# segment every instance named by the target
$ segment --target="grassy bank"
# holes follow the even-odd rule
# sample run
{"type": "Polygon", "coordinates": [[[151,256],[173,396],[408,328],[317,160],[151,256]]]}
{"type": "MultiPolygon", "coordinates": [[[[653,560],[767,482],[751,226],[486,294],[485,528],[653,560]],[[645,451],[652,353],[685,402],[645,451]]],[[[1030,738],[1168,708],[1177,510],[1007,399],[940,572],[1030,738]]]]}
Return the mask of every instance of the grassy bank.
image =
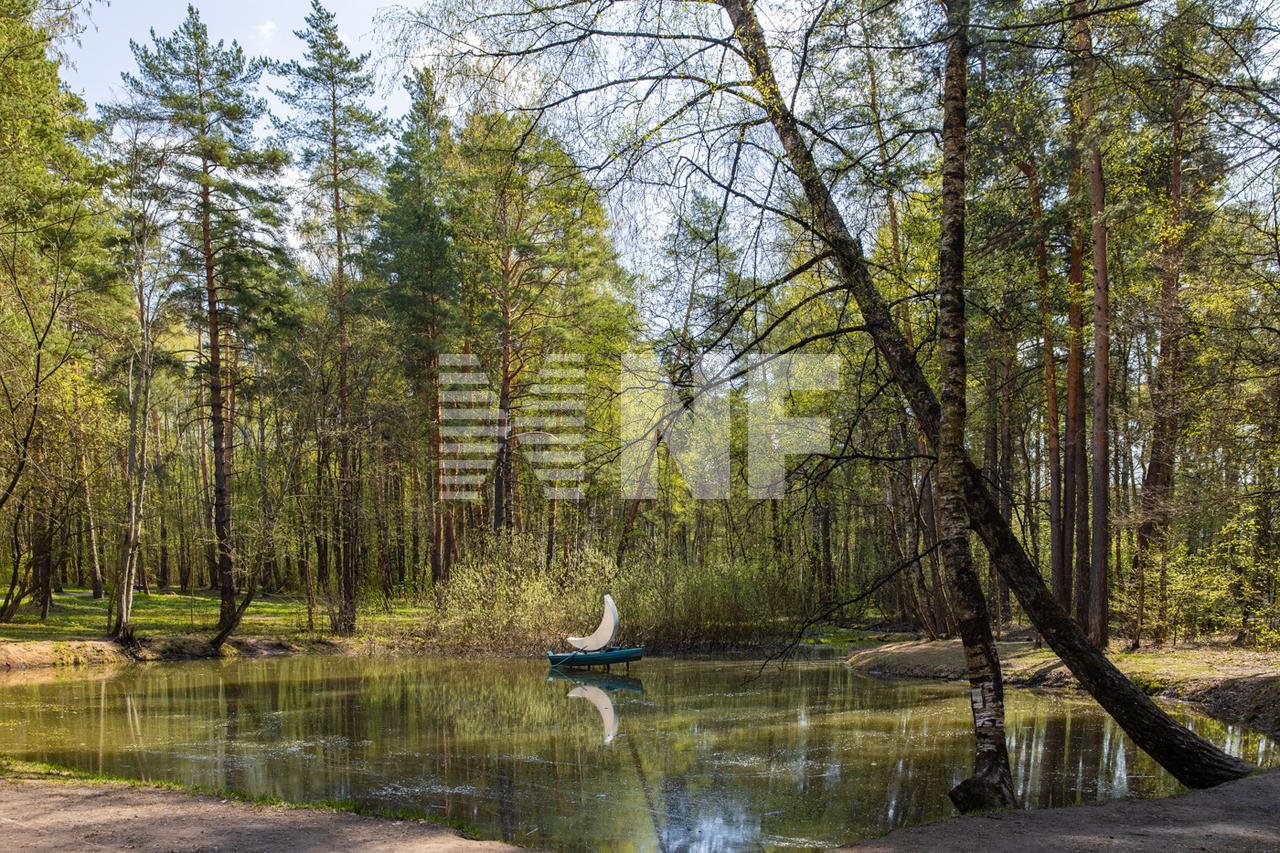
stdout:
{"type": "MultiPolygon", "coordinates": [[[[366,654],[410,653],[532,655],[563,646],[563,636],[591,631],[600,615],[602,592],[611,590],[623,606],[619,643],[645,643],[652,653],[761,652],[791,640],[790,620],[768,613],[764,596],[743,597],[733,592],[737,578],[682,580],[678,577],[638,584],[562,588],[535,576],[520,583],[515,577],[459,573],[443,600],[362,601],[355,635],[341,638],[331,633],[325,604],[316,601],[310,611],[304,598],[260,595],[248,609],[240,628],[223,649],[222,655],[256,655],[300,652],[366,654]]],[[[131,661],[197,658],[212,654],[207,641],[214,634],[219,612],[219,598],[207,592],[137,593],[132,617],[138,646],[126,649],[106,639],[108,627],[107,600],[92,598],[88,590],[71,589],[55,594],[48,618],[42,621],[33,605],[23,607],[12,622],[0,624],[0,669],[114,663],[131,661]]],[[[813,644],[839,651],[878,640],[879,634],[832,629],[812,638],[813,644]]]]}
{"type": "MultiPolygon", "coordinates": [[[[13,622],[0,623],[0,669],[113,663],[140,660],[195,658],[212,654],[208,642],[218,618],[219,602],[216,596],[204,593],[139,593],[135,599],[134,624],[140,646],[126,649],[107,639],[107,600],[93,598],[87,590],[71,589],[54,595],[49,617],[42,621],[33,607],[22,608],[13,622]]],[[[371,613],[360,635],[339,642],[316,629],[325,627],[313,619],[309,626],[305,602],[290,598],[262,597],[249,608],[238,632],[223,653],[228,655],[357,650],[364,647],[392,647],[397,640],[412,637],[414,628],[423,615],[407,605],[371,613]]]]}
{"type": "MultiPolygon", "coordinates": [[[[1243,723],[1272,735],[1280,735],[1280,652],[1237,648],[1224,640],[1176,646],[1152,647],[1130,652],[1113,649],[1107,654],[1117,667],[1150,694],[1191,702],[1220,720],[1243,723]]],[[[887,644],[856,651],[848,660],[854,668],[870,674],[903,677],[962,679],[965,673],[962,649],[958,640],[931,642],[917,641],[887,644]]],[[[1061,660],[1047,648],[1037,648],[1029,641],[998,643],[1006,683],[1027,686],[1081,688],[1061,660]]]]}
{"type": "MultiPolygon", "coordinates": [[[[676,559],[635,559],[619,569],[614,555],[589,547],[575,548],[547,568],[544,547],[529,535],[517,535],[498,544],[489,537],[475,537],[445,583],[366,576],[358,603],[355,636],[333,642],[343,648],[435,650],[445,653],[527,655],[562,646],[564,636],[590,632],[600,619],[603,594],[612,593],[622,612],[619,643],[643,643],[654,653],[759,651],[790,639],[795,620],[813,611],[819,592],[795,573],[782,571],[771,560],[727,559],[695,564],[676,559]]],[[[214,634],[220,604],[213,593],[137,592],[131,623],[147,654],[160,644],[174,656],[191,656],[182,650],[214,634]]],[[[338,604],[317,591],[310,604],[300,591],[257,597],[251,604],[231,644],[245,646],[244,638],[313,645],[331,639],[331,613],[338,604]]],[[[108,628],[107,601],[92,599],[85,589],[70,589],[54,596],[52,612],[43,623],[33,603],[24,603],[13,622],[0,625],[0,641],[81,642],[102,638],[108,628]]],[[[839,597],[864,585],[865,577],[844,578],[846,586],[823,593],[839,597]]],[[[842,619],[865,617],[870,601],[839,614],[842,619]]],[[[85,649],[86,656],[100,654],[102,650],[85,649]]]]}

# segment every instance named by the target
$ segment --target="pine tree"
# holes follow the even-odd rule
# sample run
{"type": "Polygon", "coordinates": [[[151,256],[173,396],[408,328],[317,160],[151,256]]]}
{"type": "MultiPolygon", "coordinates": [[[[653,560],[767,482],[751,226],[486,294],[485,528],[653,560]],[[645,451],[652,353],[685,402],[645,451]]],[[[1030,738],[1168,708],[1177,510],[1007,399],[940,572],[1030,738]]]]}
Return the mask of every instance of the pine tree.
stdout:
{"type": "Polygon", "coordinates": [[[232,522],[232,428],[228,397],[236,382],[234,337],[267,325],[284,304],[277,287],[285,259],[277,231],[281,223],[281,200],[272,182],[288,161],[284,151],[258,143],[254,126],[265,114],[265,102],[254,93],[267,64],[265,60],[247,57],[238,43],[212,42],[195,6],[188,6],[187,18],[170,37],[152,35],[151,46],[130,42],[139,72],[123,75],[137,120],[154,124],[167,136],[171,152],[168,174],[181,227],[179,261],[198,286],[208,347],[204,364],[213,466],[212,524],[214,539],[211,573],[217,580],[221,603],[216,646],[234,630],[252,596],[237,605],[232,522]]]}
{"type": "Polygon", "coordinates": [[[369,54],[352,55],[339,34],[334,14],[313,0],[311,13],[305,18],[306,29],[294,32],[307,45],[303,61],[289,63],[281,67],[291,86],[279,95],[295,114],[283,126],[299,152],[299,164],[304,170],[310,213],[332,241],[325,252],[329,256],[338,339],[337,368],[339,479],[339,605],[335,629],[342,634],[354,633],[359,575],[359,527],[356,508],[357,497],[350,388],[351,337],[350,332],[351,292],[358,254],[368,232],[379,191],[376,144],[386,131],[382,117],[365,106],[374,89],[373,77],[365,71],[369,54]]]}
{"type": "Polygon", "coordinates": [[[476,111],[459,131],[455,155],[449,160],[450,220],[458,249],[459,266],[467,291],[467,305],[474,305],[477,324],[486,330],[479,337],[496,372],[500,423],[492,492],[491,519],[495,535],[510,530],[515,442],[510,414],[522,404],[538,355],[559,341],[558,334],[573,316],[572,293],[603,278],[610,259],[602,201],[559,139],[522,117],[476,111]]]}
{"type": "Polygon", "coordinates": [[[460,289],[450,233],[443,206],[446,193],[444,163],[451,145],[450,129],[430,71],[424,68],[406,79],[405,86],[413,100],[386,177],[387,205],[379,220],[375,246],[380,270],[388,282],[388,300],[393,316],[398,318],[408,370],[422,389],[431,436],[431,473],[429,478],[430,526],[432,533],[430,564],[433,584],[447,583],[453,547],[453,521],[441,505],[442,484],[439,379],[439,357],[455,338],[458,321],[457,301],[460,289]]]}

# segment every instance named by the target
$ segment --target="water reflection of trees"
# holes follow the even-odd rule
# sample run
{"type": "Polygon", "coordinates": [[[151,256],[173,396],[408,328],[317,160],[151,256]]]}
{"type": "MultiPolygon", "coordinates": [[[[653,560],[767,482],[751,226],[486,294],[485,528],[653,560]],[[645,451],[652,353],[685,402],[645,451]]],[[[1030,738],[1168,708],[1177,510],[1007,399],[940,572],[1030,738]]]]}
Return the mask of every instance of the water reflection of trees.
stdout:
{"type": "MultiPolygon", "coordinates": [[[[874,681],[839,666],[797,666],[748,682],[751,666],[658,662],[643,668],[643,691],[618,689],[609,693],[623,722],[613,745],[603,743],[600,716],[585,702],[567,697],[569,682],[549,681],[544,666],[505,662],[299,658],[134,669],[100,680],[18,685],[0,691],[0,723],[8,752],[87,769],[235,789],[296,800],[342,799],[462,819],[485,834],[525,844],[564,847],[570,838],[631,841],[677,849],[694,846],[709,833],[741,839],[743,846],[841,840],[947,814],[945,791],[967,771],[972,738],[963,691],[952,685],[874,681]]],[[[1009,739],[1018,793],[1028,805],[1053,806],[1123,793],[1150,795],[1171,792],[1175,784],[1128,743],[1096,707],[1069,695],[1013,691],[1009,709],[1009,739]]],[[[1258,759],[1275,751],[1266,739],[1199,718],[1187,719],[1201,733],[1258,759]]]]}

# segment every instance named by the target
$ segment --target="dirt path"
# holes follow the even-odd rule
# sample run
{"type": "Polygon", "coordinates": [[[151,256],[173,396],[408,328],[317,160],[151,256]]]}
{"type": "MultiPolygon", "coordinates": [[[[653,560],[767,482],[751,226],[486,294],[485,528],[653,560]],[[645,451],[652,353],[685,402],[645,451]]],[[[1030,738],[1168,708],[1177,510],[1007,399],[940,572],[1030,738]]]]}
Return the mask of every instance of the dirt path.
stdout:
{"type": "Polygon", "coordinates": [[[0,779],[0,834],[6,851],[141,851],[147,853],[234,851],[239,853],[355,850],[382,853],[472,853],[520,849],[496,842],[466,840],[450,829],[416,821],[400,821],[310,809],[255,805],[155,788],[135,787],[118,783],[87,784],[0,779]]]}
{"type": "Polygon", "coordinates": [[[927,850],[936,853],[982,850],[986,853],[1024,853],[1028,851],[1153,851],[1160,853],[1196,851],[1280,851],[1280,772],[1269,772],[1207,790],[1159,800],[1120,800],[1086,806],[963,817],[894,831],[883,838],[842,848],[869,853],[902,853],[927,850]]]}

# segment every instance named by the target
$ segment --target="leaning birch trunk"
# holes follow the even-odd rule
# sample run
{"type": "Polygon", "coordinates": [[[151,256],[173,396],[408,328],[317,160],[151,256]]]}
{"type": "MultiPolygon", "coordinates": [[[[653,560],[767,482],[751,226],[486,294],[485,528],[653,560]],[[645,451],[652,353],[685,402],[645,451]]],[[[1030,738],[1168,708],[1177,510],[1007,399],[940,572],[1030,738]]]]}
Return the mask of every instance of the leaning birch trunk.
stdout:
{"type": "MultiPolygon", "coordinates": [[[[1229,755],[1177,723],[1119,671],[1092,643],[1056,601],[991,497],[977,467],[965,457],[964,490],[972,527],[981,537],[997,570],[1003,575],[1037,629],[1082,684],[1140,747],[1188,787],[1207,787],[1243,777],[1253,769],[1247,763],[1229,755]]],[[[763,31],[748,0],[719,0],[734,26],[736,38],[766,112],[809,203],[814,229],[829,245],[843,279],[860,308],[863,321],[933,448],[938,447],[940,411],[935,395],[914,355],[890,316],[888,306],[872,282],[858,240],[852,236],[834,202],[796,120],[785,102],[774,74],[763,31]]]]}

